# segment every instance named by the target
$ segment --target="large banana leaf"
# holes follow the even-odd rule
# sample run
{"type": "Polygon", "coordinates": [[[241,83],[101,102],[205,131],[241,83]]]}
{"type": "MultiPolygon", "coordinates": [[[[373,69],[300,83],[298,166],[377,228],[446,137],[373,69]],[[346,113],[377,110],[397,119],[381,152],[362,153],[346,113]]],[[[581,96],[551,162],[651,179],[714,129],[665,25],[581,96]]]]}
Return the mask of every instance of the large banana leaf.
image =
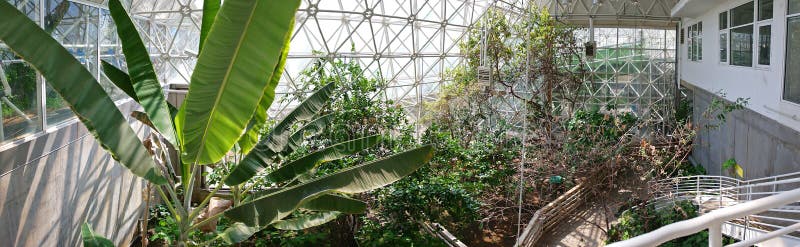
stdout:
{"type": "Polygon", "coordinates": [[[186,164],[210,164],[219,161],[233,146],[239,139],[250,120],[267,88],[273,72],[280,59],[286,35],[290,32],[299,0],[270,1],[254,0],[226,0],[221,7],[205,41],[204,48],[200,53],[191,81],[189,91],[176,120],[180,131],[179,137],[183,146],[182,161],[186,164]]]}
{"type": "Polygon", "coordinates": [[[249,237],[250,232],[267,226],[285,217],[306,201],[314,199],[322,194],[331,192],[348,193],[360,193],[381,187],[392,183],[413,172],[421,166],[429,161],[432,156],[432,147],[428,145],[401,153],[379,160],[353,167],[272,193],[242,204],[225,212],[225,215],[234,221],[243,223],[247,227],[240,229],[228,229],[223,234],[239,237],[228,237],[237,240],[243,237],[249,237]]]}
{"type": "Polygon", "coordinates": [[[156,184],[165,184],[166,180],[155,167],[154,161],[148,154],[141,141],[128,123],[126,119],[90,72],[52,37],[41,29],[24,14],[19,12],[14,6],[5,1],[0,1],[0,40],[4,41],[9,48],[36,68],[45,78],[47,82],[69,105],[72,110],[106,150],[117,160],[138,176],[142,177],[156,184]]]}
{"type": "Polygon", "coordinates": [[[168,104],[157,77],[148,53],[132,21],[123,7],[119,0],[110,0],[108,3],[110,13],[115,23],[117,32],[121,42],[123,52],[125,56],[128,68],[130,80],[132,84],[139,103],[147,114],[149,118],[158,131],[172,144],[178,145],[174,126],[172,120],[168,104]]]}
{"type": "Polygon", "coordinates": [[[366,208],[366,203],[362,201],[334,194],[325,194],[305,202],[299,207],[307,210],[316,211],[336,211],[349,214],[361,214],[365,212],[366,208]]]}
{"type": "Polygon", "coordinates": [[[129,76],[125,72],[104,60],[101,60],[103,72],[110,80],[116,86],[137,102],[140,102],[136,94],[129,76]]]}
{"type": "Polygon", "coordinates": [[[298,131],[291,135],[291,136],[288,140],[287,145],[281,153],[287,155],[298,148],[307,137],[315,136],[321,133],[325,130],[333,119],[333,114],[328,114],[311,121],[308,123],[298,131]]]}
{"type": "Polygon", "coordinates": [[[361,138],[336,144],[326,148],[307,155],[296,160],[288,163],[282,166],[268,175],[269,180],[276,183],[287,181],[293,179],[298,176],[311,170],[321,163],[337,160],[356,153],[377,144],[381,138],[380,134],[367,137],[361,138]]]}
{"type": "Polygon", "coordinates": [[[81,234],[84,247],[115,247],[112,241],[94,233],[91,228],[91,227],[88,223],[84,223],[81,228],[81,234]]]}
{"type": "Polygon", "coordinates": [[[285,230],[301,230],[321,225],[331,221],[337,218],[342,213],[333,211],[327,212],[317,212],[296,217],[290,219],[277,221],[273,226],[278,229],[285,230]]]}
{"type": "Polygon", "coordinates": [[[221,4],[221,0],[204,0],[203,5],[203,13],[201,27],[200,38],[198,50],[198,53],[202,51],[205,41],[212,26],[219,10],[221,4]]]}
{"type": "Polygon", "coordinates": [[[232,245],[238,243],[247,239],[262,229],[264,227],[254,227],[248,226],[243,223],[235,222],[216,237],[225,241],[228,245],[232,245]]]}
{"type": "MultiPolygon", "coordinates": [[[[330,121],[330,117],[316,119],[291,136],[288,136],[292,126],[299,121],[303,121],[314,118],[330,98],[335,87],[335,83],[329,83],[317,91],[301,103],[280,122],[274,126],[269,133],[261,137],[261,139],[251,151],[233,169],[230,176],[224,181],[228,185],[233,185],[242,183],[246,181],[273,162],[278,154],[282,153],[290,142],[291,137],[301,139],[303,134],[307,130],[311,132],[318,133],[323,129],[325,124],[330,121]]],[[[300,141],[294,139],[295,144],[300,141]]]]}
{"type": "Polygon", "coordinates": [[[299,146],[303,139],[308,136],[313,136],[321,133],[327,125],[332,119],[332,115],[329,114],[313,120],[295,132],[290,138],[287,146],[282,153],[276,153],[264,145],[245,156],[245,158],[236,165],[226,180],[224,181],[226,185],[236,185],[247,181],[276,160],[278,155],[286,155],[299,146]]]}
{"type": "MultiPolygon", "coordinates": [[[[260,130],[266,127],[267,119],[267,112],[275,97],[275,90],[283,73],[283,71],[288,54],[291,37],[291,31],[287,33],[284,42],[284,46],[279,63],[275,68],[270,79],[268,87],[264,92],[245,132],[238,142],[242,153],[246,154],[250,152],[255,145],[257,144],[260,130]]],[[[292,20],[292,27],[294,24],[294,20],[292,20]]]]}
{"type": "Polygon", "coordinates": [[[316,117],[318,112],[326,105],[332,95],[335,88],[335,83],[332,82],[324,86],[309,97],[288,114],[284,118],[281,122],[277,124],[266,138],[262,138],[258,145],[265,145],[273,151],[276,152],[281,152],[287,144],[291,128],[289,128],[299,121],[306,121],[316,117]]]}

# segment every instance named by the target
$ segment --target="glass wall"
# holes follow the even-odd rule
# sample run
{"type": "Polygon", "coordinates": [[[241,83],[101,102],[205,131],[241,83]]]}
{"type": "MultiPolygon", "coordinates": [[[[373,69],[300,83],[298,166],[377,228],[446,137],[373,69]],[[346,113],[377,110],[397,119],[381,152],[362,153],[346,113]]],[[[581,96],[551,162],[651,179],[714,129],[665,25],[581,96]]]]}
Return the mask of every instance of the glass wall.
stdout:
{"type": "MultiPolygon", "coordinates": [[[[18,10],[26,14],[48,32],[69,51],[94,75],[99,78],[100,83],[115,100],[125,97],[100,71],[100,58],[124,68],[124,61],[114,27],[107,10],[94,6],[63,0],[4,0],[16,6],[18,10]]],[[[56,126],[74,118],[74,115],[59,95],[50,88],[34,68],[20,59],[6,46],[0,43],[0,83],[0,105],[2,109],[0,135],[0,145],[39,132],[48,127],[56,126]]]]}
{"type": "MultiPolygon", "coordinates": [[[[41,122],[40,102],[37,98],[37,94],[40,90],[40,81],[34,68],[13,53],[10,49],[0,42],[0,89],[0,107],[2,110],[0,130],[0,143],[36,132],[41,130],[41,122]]],[[[19,10],[27,15],[38,23],[40,19],[41,5],[36,1],[11,1],[19,10]]]]}

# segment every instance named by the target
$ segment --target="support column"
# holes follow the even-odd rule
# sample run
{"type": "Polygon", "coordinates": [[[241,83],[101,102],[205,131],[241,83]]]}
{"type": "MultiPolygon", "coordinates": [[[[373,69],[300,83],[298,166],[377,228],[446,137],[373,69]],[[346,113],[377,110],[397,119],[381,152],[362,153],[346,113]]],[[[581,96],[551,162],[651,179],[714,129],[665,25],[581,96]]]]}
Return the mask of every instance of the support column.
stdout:
{"type": "Polygon", "coordinates": [[[713,223],[713,224],[709,229],[709,247],[722,247],[722,233],[721,228],[722,224],[720,223],[713,223]]]}

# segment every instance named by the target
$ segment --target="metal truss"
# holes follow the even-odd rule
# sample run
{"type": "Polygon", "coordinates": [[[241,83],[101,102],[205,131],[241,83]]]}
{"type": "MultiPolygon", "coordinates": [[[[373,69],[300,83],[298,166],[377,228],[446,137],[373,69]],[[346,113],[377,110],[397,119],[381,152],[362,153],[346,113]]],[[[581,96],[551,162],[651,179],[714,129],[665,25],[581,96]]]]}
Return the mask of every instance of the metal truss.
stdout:
{"type": "MultiPolygon", "coordinates": [[[[550,13],[561,21],[580,27],[575,35],[580,45],[590,40],[590,30],[594,30],[594,38],[597,43],[597,57],[587,60],[588,78],[580,92],[584,103],[580,107],[589,108],[597,107],[604,109],[611,107],[620,112],[629,112],[642,119],[658,125],[672,120],[672,113],[678,92],[675,75],[676,53],[677,38],[674,19],[669,16],[670,10],[677,1],[611,0],[535,0],[510,3],[503,1],[493,7],[504,10],[509,16],[509,25],[513,25],[525,17],[524,10],[518,7],[532,4],[549,9],[550,13]],[[589,28],[589,18],[593,23],[595,28],[589,28]]],[[[494,88],[495,93],[487,104],[496,112],[498,118],[489,121],[502,120],[521,128],[525,110],[523,101],[509,95],[510,89],[497,84],[494,88]]],[[[530,97],[531,86],[536,87],[536,83],[527,83],[522,72],[517,75],[506,75],[503,79],[512,84],[517,95],[524,97],[530,97]]],[[[487,126],[494,126],[491,121],[487,126]]]]}
{"type": "MultiPolygon", "coordinates": [[[[349,62],[355,61],[363,67],[366,76],[385,80],[387,84],[381,97],[393,100],[407,109],[412,119],[418,118],[423,110],[420,103],[434,98],[440,86],[449,82],[445,72],[463,61],[458,44],[489,8],[499,9],[511,16],[511,22],[522,20],[529,5],[547,6],[557,17],[575,21],[593,18],[596,23],[623,25],[636,24],[638,28],[656,26],[663,27],[672,21],[668,12],[677,0],[304,0],[296,16],[296,23],[286,68],[277,89],[278,98],[302,90],[299,79],[301,72],[322,58],[326,60],[340,59],[349,62]]],[[[161,81],[168,84],[187,84],[196,61],[199,32],[202,16],[202,0],[130,0],[125,1],[150,52],[161,81]]],[[[647,95],[669,95],[649,84],[639,87],[641,81],[654,81],[651,77],[643,76],[644,72],[667,75],[674,65],[674,34],[670,34],[673,44],[644,49],[641,53],[655,59],[644,65],[640,62],[623,64],[599,61],[591,63],[593,70],[605,70],[613,66],[634,67],[637,73],[620,94],[608,80],[600,80],[601,85],[591,94],[597,96],[610,92],[607,96],[621,97],[629,95],[641,98],[647,95]],[[662,62],[671,58],[672,63],[662,62]]],[[[101,22],[92,28],[102,33],[95,56],[125,67],[107,11],[101,10],[99,15],[82,16],[84,22],[101,22]]],[[[269,112],[270,116],[282,115],[298,102],[276,100],[269,112]]],[[[65,41],[70,41],[69,32],[74,31],[62,22],[56,32],[64,33],[65,41]]],[[[511,113],[519,111],[519,105],[506,102],[502,110],[511,113]]],[[[75,0],[73,2],[102,7],[97,1],[75,0]]],[[[624,33],[616,32],[615,38],[635,36],[641,32],[624,33]]],[[[92,71],[100,74],[96,63],[86,60],[92,71]]],[[[630,71],[615,67],[611,70],[618,74],[630,71]]],[[[615,82],[625,81],[630,77],[617,76],[615,82]]],[[[21,6],[40,1],[18,1],[21,6]]],[[[32,12],[32,19],[41,18],[32,12]]],[[[607,46],[610,50],[620,48],[607,46]]]]}
{"type": "Polygon", "coordinates": [[[671,10],[679,0],[530,0],[538,6],[546,7],[552,15],[561,20],[575,24],[588,26],[591,18],[596,26],[615,27],[653,27],[672,28],[678,19],[671,16],[671,10]]]}
{"type": "MultiPolygon", "coordinates": [[[[293,108],[297,102],[279,100],[284,96],[302,90],[299,80],[301,72],[322,58],[328,61],[339,59],[349,62],[355,61],[362,66],[367,77],[381,78],[388,83],[381,97],[393,100],[407,109],[414,119],[422,112],[420,102],[434,98],[440,85],[447,82],[444,72],[462,61],[458,43],[489,6],[504,1],[477,0],[304,0],[296,16],[296,25],[292,38],[291,47],[285,70],[277,89],[278,98],[269,111],[270,116],[280,115],[293,108]]],[[[137,18],[140,31],[149,48],[162,81],[172,84],[187,84],[196,61],[197,39],[202,16],[202,0],[131,0],[129,11],[137,18]]]]}

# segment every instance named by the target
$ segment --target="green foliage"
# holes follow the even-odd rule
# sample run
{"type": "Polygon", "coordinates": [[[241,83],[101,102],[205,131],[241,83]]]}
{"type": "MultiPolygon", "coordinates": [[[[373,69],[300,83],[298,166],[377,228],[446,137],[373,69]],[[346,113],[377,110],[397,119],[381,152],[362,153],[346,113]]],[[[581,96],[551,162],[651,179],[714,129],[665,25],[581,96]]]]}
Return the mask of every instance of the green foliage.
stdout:
{"type": "Polygon", "coordinates": [[[252,244],[257,247],[278,246],[314,246],[318,247],[327,246],[334,246],[328,240],[330,236],[330,232],[320,231],[297,231],[267,230],[258,233],[253,239],[252,244]]]}
{"type": "MultiPolygon", "coordinates": [[[[1,76],[7,76],[7,77],[12,94],[6,96],[13,104],[22,110],[35,109],[36,105],[36,77],[35,70],[29,65],[22,63],[5,63],[1,65],[6,74],[1,76]]],[[[11,107],[4,103],[2,105],[2,115],[4,119],[15,115],[16,114],[11,107]]],[[[50,102],[54,100],[49,98],[45,101],[50,102]]],[[[0,90],[5,90],[1,84],[0,86],[0,90]]],[[[1,51],[0,55],[3,55],[1,51]]]]}
{"type": "Polygon", "coordinates": [[[727,170],[729,174],[742,178],[744,177],[744,171],[743,169],[740,165],[735,159],[731,158],[723,162],[722,166],[721,166],[723,170],[727,170]]]}
{"type": "Polygon", "coordinates": [[[365,217],[361,219],[364,223],[357,234],[357,239],[361,246],[368,246],[372,247],[383,246],[419,246],[442,247],[448,246],[443,241],[429,234],[423,232],[420,225],[407,217],[395,219],[391,222],[380,221],[379,219],[365,217]]]}
{"type": "Polygon", "coordinates": [[[177,240],[180,233],[180,229],[177,222],[164,205],[158,205],[150,209],[149,225],[153,226],[153,232],[150,237],[150,241],[162,241],[168,245],[171,245],[177,240]]]}
{"type": "MultiPolygon", "coordinates": [[[[658,209],[651,205],[641,208],[642,207],[633,208],[623,212],[619,218],[618,223],[612,226],[607,233],[608,238],[607,243],[616,242],[629,239],[652,231],[664,226],[677,222],[693,218],[698,216],[699,207],[691,203],[691,201],[679,201],[669,207],[658,209]]],[[[708,230],[703,231],[689,236],[679,238],[660,245],[663,247],[681,247],[708,246],[708,230]]],[[[724,240],[725,244],[729,244],[733,243],[733,239],[726,237],[724,240]]]]}
{"type": "Polygon", "coordinates": [[[464,143],[460,136],[455,136],[445,128],[434,125],[428,128],[422,138],[423,142],[436,144],[436,152],[429,166],[423,167],[414,174],[403,180],[377,192],[378,196],[376,217],[368,219],[358,234],[359,241],[362,245],[373,246],[390,245],[399,246],[435,246],[442,245],[441,241],[435,241],[420,228],[420,222],[426,221],[439,223],[461,238],[472,227],[480,227],[475,224],[486,216],[484,210],[485,200],[497,194],[508,194],[513,187],[511,177],[515,172],[512,160],[518,153],[518,140],[505,138],[503,129],[496,132],[480,132],[468,143],[464,143]]]}
{"type": "Polygon", "coordinates": [[[567,150],[577,151],[581,151],[586,148],[592,148],[600,144],[612,144],[617,141],[630,128],[635,125],[638,119],[633,114],[629,113],[614,114],[601,112],[599,108],[595,108],[588,110],[580,110],[576,111],[572,118],[566,122],[566,129],[569,134],[569,140],[567,144],[567,150]]]}
{"type": "Polygon", "coordinates": [[[84,247],[113,247],[114,245],[112,241],[96,234],[93,231],[88,223],[84,223],[82,226],[81,233],[84,247]]]}
{"type": "Polygon", "coordinates": [[[701,165],[694,165],[689,162],[684,162],[679,166],[677,176],[688,176],[703,175],[707,175],[707,172],[705,168],[701,165]]]}
{"type": "Polygon", "coordinates": [[[706,110],[701,115],[709,121],[704,126],[709,130],[713,130],[718,128],[726,122],[728,114],[737,110],[743,109],[749,102],[749,98],[737,98],[734,102],[730,102],[725,99],[727,94],[722,91],[716,92],[720,97],[714,97],[706,110]]]}
{"type": "MultiPolygon", "coordinates": [[[[117,83],[132,83],[133,92],[155,129],[143,144],[129,123],[92,75],[62,46],[12,5],[0,1],[0,39],[39,71],[107,150],[133,173],[154,183],[169,214],[153,225],[159,228],[155,237],[184,246],[189,242],[206,243],[210,234],[195,237],[201,223],[216,220],[223,216],[232,221],[221,233],[218,228],[212,235],[229,243],[244,241],[257,232],[290,215],[294,216],[286,228],[297,229],[317,225],[332,219],[335,211],[353,212],[363,208],[362,204],[334,203],[325,217],[303,218],[296,210],[308,201],[330,193],[352,194],[366,192],[392,183],[413,172],[428,161],[432,154],[432,146],[408,145],[402,149],[415,148],[389,156],[399,149],[379,149],[377,154],[364,153],[374,161],[355,160],[360,164],[322,174],[307,173],[307,177],[282,183],[267,191],[253,192],[254,184],[241,181],[230,187],[234,195],[234,206],[223,213],[212,215],[200,222],[196,222],[201,212],[223,186],[218,186],[198,204],[191,204],[201,166],[216,164],[225,159],[216,171],[206,175],[212,180],[224,182],[229,174],[214,176],[233,171],[232,166],[242,164],[250,154],[255,154],[262,167],[280,167],[293,160],[283,156],[286,147],[304,137],[302,132],[297,135],[288,135],[302,123],[312,120],[329,99],[324,96],[311,101],[306,107],[299,107],[272,129],[269,135],[262,135],[253,152],[248,152],[252,142],[239,142],[243,134],[247,141],[255,140],[266,121],[266,111],[271,103],[286,56],[295,14],[299,1],[277,3],[249,0],[228,0],[222,5],[207,32],[185,102],[176,116],[165,100],[149,59],[128,14],[118,0],[110,0],[109,7],[118,29],[131,74],[116,70],[117,83]],[[180,159],[170,160],[169,145],[180,155],[180,159]],[[180,164],[179,172],[174,171],[175,164],[180,164]]],[[[341,137],[339,132],[331,132],[330,144],[339,143],[362,136],[371,129],[361,129],[375,122],[384,122],[386,126],[393,126],[405,118],[382,119],[361,111],[361,121],[340,122],[341,129],[350,129],[341,137]]],[[[341,152],[328,152],[305,160],[314,164],[341,158],[341,152]]],[[[357,104],[368,104],[371,98],[343,93],[345,99],[355,98],[357,104]]],[[[353,81],[356,86],[369,86],[370,81],[353,81]]],[[[330,94],[334,85],[316,91],[330,94]]],[[[377,92],[379,87],[373,86],[371,92],[377,92]]],[[[374,144],[379,138],[374,138],[368,144],[374,144]]],[[[343,152],[356,152],[347,148],[343,152]]],[[[146,120],[141,113],[138,119],[146,120]]],[[[345,112],[353,116],[357,112],[345,112]]]]}

